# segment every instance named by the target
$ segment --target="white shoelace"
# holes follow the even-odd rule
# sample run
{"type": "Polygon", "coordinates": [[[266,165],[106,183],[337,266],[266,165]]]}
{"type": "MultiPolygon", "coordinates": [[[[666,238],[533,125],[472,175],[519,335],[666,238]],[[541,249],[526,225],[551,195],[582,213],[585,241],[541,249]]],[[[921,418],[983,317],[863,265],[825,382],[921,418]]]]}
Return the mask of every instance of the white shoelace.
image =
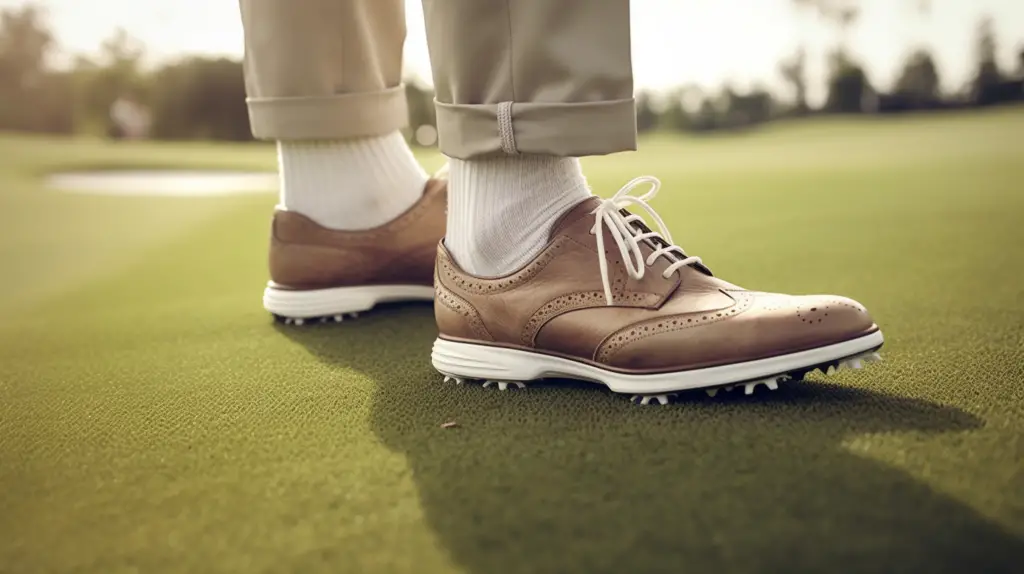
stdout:
{"type": "Polygon", "coordinates": [[[629,276],[637,280],[643,279],[647,265],[652,266],[658,257],[663,256],[673,262],[661,273],[666,279],[677,270],[684,266],[701,263],[701,257],[686,256],[684,251],[673,243],[670,233],[662,219],[648,202],[655,197],[660,188],[661,182],[653,176],[641,176],[630,181],[610,198],[602,200],[600,205],[592,212],[595,216],[595,224],[591,231],[596,237],[600,268],[607,305],[613,305],[613,297],[604,245],[604,235],[602,227],[607,227],[617,244],[629,276]],[[636,214],[623,215],[622,210],[635,205],[647,212],[659,230],[643,233],[641,228],[631,225],[636,222],[643,222],[643,218],[636,214]],[[645,240],[649,246],[655,249],[645,260],[639,244],[645,240]],[[650,184],[650,189],[642,195],[631,195],[630,191],[645,184],[650,184]],[[659,247],[651,238],[661,238],[667,245],[659,247]]]}

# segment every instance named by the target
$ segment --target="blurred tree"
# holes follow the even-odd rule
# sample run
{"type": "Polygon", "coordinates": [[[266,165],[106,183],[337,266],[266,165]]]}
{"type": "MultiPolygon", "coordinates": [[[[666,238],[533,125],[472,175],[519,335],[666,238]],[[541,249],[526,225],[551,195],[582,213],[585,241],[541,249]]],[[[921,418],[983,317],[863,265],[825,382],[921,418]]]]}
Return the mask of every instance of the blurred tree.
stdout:
{"type": "Polygon", "coordinates": [[[872,111],[877,107],[877,97],[862,67],[852,59],[840,48],[833,52],[830,58],[830,75],[825,110],[832,113],[858,113],[872,111]]]}
{"type": "Polygon", "coordinates": [[[11,8],[0,11],[0,129],[66,132],[71,130],[73,123],[68,78],[63,75],[48,74],[47,64],[55,45],[47,24],[44,11],[36,5],[27,4],[18,8],[11,8]]]}
{"type": "Polygon", "coordinates": [[[246,105],[242,64],[238,61],[222,58],[191,57],[162,67],[153,77],[151,85],[153,121],[152,133],[154,137],[162,139],[213,139],[239,141],[251,140],[251,135],[246,105]]]}
{"type": "Polygon", "coordinates": [[[690,116],[690,129],[694,132],[708,132],[713,131],[721,127],[718,110],[714,101],[710,98],[705,96],[701,96],[701,102],[696,112],[690,116]]]}
{"type": "Polygon", "coordinates": [[[910,55],[894,87],[895,96],[899,98],[902,105],[910,109],[926,109],[938,107],[941,99],[940,88],[940,80],[937,67],[930,53],[924,49],[917,49],[910,55]]]}
{"type": "Polygon", "coordinates": [[[1015,99],[1020,100],[1024,100],[1024,48],[1022,48],[1018,54],[1016,77],[1015,81],[1017,85],[1015,99]]]}
{"type": "Polygon", "coordinates": [[[54,46],[53,38],[45,22],[43,10],[31,3],[18,8],[7,9],[0,12],[0,86],[12,90],[30,90],[40,82],[45,75],[46,69],[46,62],[54,46]]]}
{"type": "Polygon", "coordinates": [[[111,37],[102,42],[99,52],[99,58],[95,61],[80,56],[76,59],[75,68],[76,112],[79,131],[110,133],[113,129],[110,111],[112,104],[119,98],[126,97],[143,104],[149,103],[147,83],[142,70],[142,62],[146,49],[140,41],[132,37],[124,29],[118,29],[111,37]]]}
{"type": "MultiPolygon", "coordinates": [[[[830,72],[826,110],[837,112],[848,112],[875,110],[878,106],[878,96],[871,86],[863,68],[855,62],[849,49],[849,36],[860,15],[861,5],[860,0],[791,0],[798,9],[813,10],[835,28],[838,36],[836,46],[829,58],[830,72]]],[[[927,13],[931,6],[930,0],[909,0],[913,8],[921,14],[927,13]]]]}
{"type": "Polygon", "coordinates": [[[867,83],[866,75],[863,69],[853,61],[848,48],[849,33],[860,15],[859,0],[793,0],[794,4],[801,8],[814,10],[837,30],[838,37],[836,46],[829,56],[829,75],[825,110],[834,113],[849,113],[861,111],[867,83]]]}
{"type": "Polygon", "coordinates": [[[687,88],[677,88],[668,93],[666,97],[665,108],[660,119],[660,125],[666,129],[676,131],[686,131],[692,128],[691,121],[689,112],[686,108],[687,88]]]}
{"type": "Polygon", "coordinates": [[[740,93],[727,83],[716,100],[715,104],[717,120],[716,127],[722,129],[745,129],[769,121],[772,114],[773,100],[769,93],[764,88],[759,86],[746,93],[740,93]]]}
{"type": "Polygon", "coordinates": [[[819,15],[834,26],[838,32],[838,44],[842,50],[848,45],[849,32],[858,19],[860,12],[860,2],[856,0],[792,0],[797,7],[816,11],[819,15]]]}
{"type": "Polygon", "coordinates": [[[996,57],[997,51],[997,44],[992,17],[984,17],[978,26],[976,50],[977,70],[971,86],[972,99],[976,105],[985,106],[999,102],[999,87],[1002,80],[1002,75],[999,69],[996,57]]]}
{"type": "Polygon", "coordinates": [[[726,80],[717,95],[712,98],[711,102],[713,106],[714,114],[714,120],[713,125],[714,129],[730,129],[735,127],[743,120],[735,116],[730,116],[730,114],[736,112],[734,103],[738,96],[731,82],[726,80]]]}
{"type": "Polygon", "coordinates": [[[791,113],[798,116],[806,115],[810,109],[807,100],[806,63],[806,48],[800,47],[794,55],[780,64],[780,71],[783,78],[792,88],[794,99],[793,105],[791,113]]]}
{"type": "MultiPolygon", "coordinates": [[[[811,9],[815,11],[821,16],[838,27],[843,37],[841,43],[845,45],[845,36],[860,15],[860,4],[859,0],[791,0],[800,9],[811,9]]],[[[931,0],[912,0],[913,7],[919,14],[927,14],[931,8],[931,0]]]]}
{"type": "Polygon", "coordinates": [[[639,92],[635,97],[636,121],[637,131],[643,133],[655,129],[659,121],[659,115],[652,103],[652,96],[646,92],[639,92]]]}
{"type": "Polygon", "coordinates": [[[761,124],[770,121],[776,113],[776,103],[770,92],[762,85],[755,85],[751,91],[743,97],[743,104],[748,116],[753,124],[761,124]]]}
{"type": "MultiPolygon", "coordinates": [[[[434,91],[423,85],[416,79],[410,78],[405,81],[406,93],[409,112],[409,125],[411,134],[423,126],[430,126],[436,128],[436,109],[434,103],[434,91]]],[[[416,138],[410,137],[411,143],[417,144],[416,138]]]]}
{"type": "Polygon", "coordinates": [[[432,125],[436,124],[436,109],[434,105],[434,91],[429,87],[420,83],[418,80],[405,81],[406,91],[406,95],[409,102],[411,123],[423,125],[432,125]]]}

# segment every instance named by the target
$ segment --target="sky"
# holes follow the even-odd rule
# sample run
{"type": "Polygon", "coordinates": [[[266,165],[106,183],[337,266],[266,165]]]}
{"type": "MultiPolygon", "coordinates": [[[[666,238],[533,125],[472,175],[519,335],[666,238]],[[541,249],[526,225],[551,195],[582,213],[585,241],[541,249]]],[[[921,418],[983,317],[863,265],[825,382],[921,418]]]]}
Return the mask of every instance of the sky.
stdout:
{"type": "MultiPolygon", "coordinates": [[[[632,0],[631,34],[636,88],[659,90],[692,83],[712,90],[727,81],[741,90],[759,82],[773,89],[783,86],[778,73],[778,63],[803,44],[809,48],[808,72],[813,84],[819,83],[825,72],[825,52],[835,42],[836,32],[812,13],[795,11],[790,0],[632,0]]],[[[931,49],[942,72],[944,89],[958,90],[971,75],[974,39],[978,21],[985,13],[995,18],[1000,60],[1005,69],[1015,69],[1016,55],[1024,46],[1024,0],[932,0],[929,14],[921,15],[915,8],[920,0],[862,0],[862,14],[849,39],[853,51],[866,66],[873,84],[885,88],[892,84],[909,50],[922,45],[931,49]]],[[[152,63],[184,54],[242,55],[242,32],[236,0],[36,0],[48,9],[49,19],[64,53],[95,53],[97,46],[119,27],[146,44],[152,63]]],[[[423,27],[421,0],[407,0],[408,39],[405,48],[407,73],[429,80],[429,64],[423,27]]],[[[0,7],[17,6],[27,0],[0,0],[0,7]]],[[[822,89],[812,90],[812,100],[823,96],[822,89]]]]}

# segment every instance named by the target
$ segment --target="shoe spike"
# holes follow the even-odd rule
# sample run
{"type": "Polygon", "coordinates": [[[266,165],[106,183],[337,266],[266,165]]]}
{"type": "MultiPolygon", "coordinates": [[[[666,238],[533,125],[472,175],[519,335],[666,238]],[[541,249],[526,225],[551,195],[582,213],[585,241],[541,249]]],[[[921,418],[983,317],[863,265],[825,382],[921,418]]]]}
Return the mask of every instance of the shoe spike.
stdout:
{"type": "Polygon", "coordinates": [[[676,395],[675,393],[666,393],[663,394],[633,395],[630,399],[632,403],[642,405],[658,404],[667,406],[676,395]]]}
{"type": "Polygon", "coordinates": [[[523,382],[517,381],[510,381],[488,380],[483,383],[483,387],[487,388],[495,386],[501,391],[505,391],[510,388],[515,389],[523,389],[527,386],[523,382]]]}

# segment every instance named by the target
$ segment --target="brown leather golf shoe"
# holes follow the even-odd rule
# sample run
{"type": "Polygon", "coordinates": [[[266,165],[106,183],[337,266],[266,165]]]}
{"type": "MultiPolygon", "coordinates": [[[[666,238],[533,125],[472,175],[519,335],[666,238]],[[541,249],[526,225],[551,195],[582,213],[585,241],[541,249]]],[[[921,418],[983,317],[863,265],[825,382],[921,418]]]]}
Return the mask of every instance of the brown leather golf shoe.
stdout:
{"type": "Polygon", "coordinates": [[[447,180],[433,178],[426,185],[421,199],[402,215],[382,226],[361,231],[344,231],[327,229],[298,213],[278,210],[273,217],[269,261],[271,280],[265,290],[263,300],[265,308],[280,320],[300,325],[309,320],[340,321],[346,316],[370,309],[378,303],[404,301],[429,301],[433,299],[433,270],[437,245],[445,232],[447,180]]]}
{"type": "Polygon", "coordinates": [[[701,262],[674,245],[663,223],[647,202],[656,192],[659,184],[655,178],[637,178],[609,200],[592,197],[567,212],[554,227],[547,247],[531,262],[510,275],[494,278],[479,278],[462,271],[442,244],[438,249],[435,306],[439,335],[432,352],[433,366],[448,378],[480,380],[503,389],[543,378],[569,378],[602,383],[614,391],[633,394],[635,401],[667,403],[675,391],[707,387],[711,395],[720,387],[743,387],[749,395],[759,383],[774,390],[782,380],[799,379],[813,369],[856,368],[877,358],[883,335],[863,306],[851,299],[827,295],[793,296],[747,290],[717,278],[701,262]],[[625,211],[627,207],[642,208],[662,231],[653,233],[640,216],[625,211]],[[630,190],[649,182],[653,188],[643,196],[629,195],[630,190]]]}

